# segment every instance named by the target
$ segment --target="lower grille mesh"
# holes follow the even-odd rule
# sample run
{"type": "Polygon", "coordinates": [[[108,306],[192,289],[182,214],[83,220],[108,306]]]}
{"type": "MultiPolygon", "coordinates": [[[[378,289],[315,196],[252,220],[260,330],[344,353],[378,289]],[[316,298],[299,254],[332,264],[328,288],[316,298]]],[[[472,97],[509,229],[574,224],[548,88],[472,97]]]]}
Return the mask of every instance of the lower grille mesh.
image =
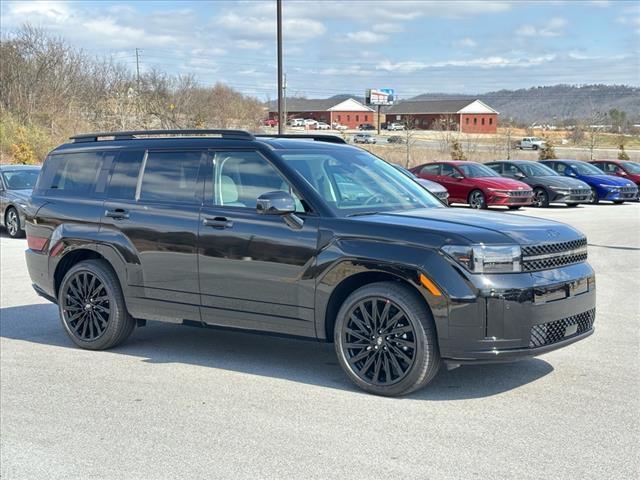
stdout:
{"type": "Polygon", "coordinates": [[[529,348],[539,347],[552,344],[571,337],[591,330],[593,326],[595,318],[595,308],[591,310],[569,317],[559,320],[542,324],[534,325],[531,329],[529,348]],[[565,335],[568,327],[572,327],[577,325],[577,329],[569,335],[565,335]]]}

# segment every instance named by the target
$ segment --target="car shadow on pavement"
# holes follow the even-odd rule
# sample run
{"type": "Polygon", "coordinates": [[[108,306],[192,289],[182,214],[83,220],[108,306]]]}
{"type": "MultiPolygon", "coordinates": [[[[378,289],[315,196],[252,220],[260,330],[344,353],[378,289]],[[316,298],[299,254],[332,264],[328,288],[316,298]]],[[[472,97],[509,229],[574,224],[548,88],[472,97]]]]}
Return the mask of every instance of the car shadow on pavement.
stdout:
{"type": "MultiPolygon", "coordinates": [[[[216,329],[196,328],[152,322],[146,327],[136,329],[127,342],[108,352],[137,357],[150,364],[182,363],[227,370],[356,392],[361,391],[349,381],[338,364],[332,344],[216,329]]],[[[450,371],[443,368],[429,386],[404,398],[442,401],[481,398],[503,393],[535,381],[552,372],[554,368],[542,359],[528,359],[516,363],[466,366],[450,371]]],[[[76,348],[61,327],[56,306],[52,304],[34,304],[0,309],[0,337],[64,348],[76,348]]]]}

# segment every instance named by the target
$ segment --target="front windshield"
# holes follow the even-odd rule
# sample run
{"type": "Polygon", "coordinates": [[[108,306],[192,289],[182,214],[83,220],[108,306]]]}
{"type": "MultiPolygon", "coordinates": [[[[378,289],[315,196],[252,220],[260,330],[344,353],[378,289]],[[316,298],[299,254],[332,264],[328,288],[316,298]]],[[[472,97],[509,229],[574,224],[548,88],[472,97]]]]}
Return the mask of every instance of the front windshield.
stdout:
{"type": "Polygon", "coordinates": [[[329,151],[309,150],[298,150],[294,152],[281,154],[281,158],[301,175],[325,201],[336,215],[343,216],[374,213],[384,211],[398,211],[422,208],[444,208],[441,202],[425,189],[392,166],[386,162],[364,151],[355,151],[351,149],[338,149],[329,151]]]}
{"type": "Polygon", "coordinates": [[[38,177],[39,171],[37,170],[14,170],[12,171],[7,171],[2,173],[6,187],[10,190],[33,189],[38,177]]]}
{"type": "Polygon", "coordinates": [[[578,174],[585,175],[603,175],[603,171],[592,165],[585,162],[572,162],[568,163],[578,174]]]}
{"type": "Polygon", "coordinates": [[[558,176],[560,175],[550,168],[548,166],[536,163],[522,163],[517,165],[524,173],[527,176],[558,176]]]}
{"type": "Polygon", "coordinates": [[[623,161],[622,164],[625,170],[629,173],[636,174],[640,174],[640,164],[636,162],[627,161],[623,161]]]}
{"type": "Polygon", "coordinates": [[[500,177],[501,175],[496,172],[492,169],[486,166],[481,164],[471,163],[467,163],[463,164],[456,164],[456,167],[462,172],[464,176],[468,178],[491,177],[500,177]]]}

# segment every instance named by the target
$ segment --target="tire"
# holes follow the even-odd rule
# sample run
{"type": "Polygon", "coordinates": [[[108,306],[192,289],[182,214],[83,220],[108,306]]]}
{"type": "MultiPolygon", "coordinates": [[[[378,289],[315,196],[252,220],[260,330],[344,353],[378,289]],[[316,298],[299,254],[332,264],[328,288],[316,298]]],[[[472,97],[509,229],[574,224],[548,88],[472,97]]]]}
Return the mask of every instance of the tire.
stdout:
{"type": "Polygon", "coordinates": [[[538,145],[533,145],[532,147],[532,151],[533,150],[535,151],[539,149],[538,145]]]}
{"type": "Polygon", "coordinates": [[[613,201],[614,204],[619,205],[624,203],[624,200],[621,201],[619,200],[615,201],[613,201]]]}
{"type": "Polygon", "coordinates": [[[532,206],[542,208],[547,208],[549,205],[549,196],[544,188],[539,187],[534,189],[534,201],[532,206]]]}
{"type": "Polygon", "coordinates": [[[81,348],[92,350],[102,350],[111,348],[121,343],[129,337],[135,326],[135,319],[128,314],[120,284],[116,275],[109,265],[104,260],[87,260],[74,265],[66,274],[59,289],[58,300],[60,317],[63,327],[73,342],[81,348]]]}
{"type": "Polygon", "coordinates": [[[518,210],[522,207],[520,206],[508,206],[508,209],[511,210],[518,210]]]}
{"type": "Polygon", "coordinates": [[[12,238],[23,238],[25,233],[20,222],[20,217],[18,211],[13,207],[9,207],[5,213],[5,225],[8,235],[12,238]]]}
{"type": "Polygon", "coordinates": [[[592,188],[592,196],[590,202],[591,204],[595,204],[594,205],[599,203],[599,200],[597,192],[595,188],[592,188]]]}
{"type": "Polygon", "coordinates": [[[381,396],[397,396],[404,395],[426,386],[439,371],[441,364],[434,321],[428,308],[415,292],[403,285],[393,282],[380,282],[363,286],[352,293],[343,303],[337,316],[334,334],[335,349],[340,364],[352,382],[365,391],[381,396]],[[371,315],[375,304],[378,319],[373,320],[371,315]]]}
{"type": "Polygon", "coordinates": [[[573,208],[578,206],[578,204],[576,203],[570,203],[566,204],[567,206],[568,207],[573,208]]]}
{"type": "Polygon", "coordinates": [[[475,190],[471,191],[468,197],[468,203],[472,208],[479,209],[486,209],[487,207],[486,198],[484,194],[481,190],[475,190]]]}

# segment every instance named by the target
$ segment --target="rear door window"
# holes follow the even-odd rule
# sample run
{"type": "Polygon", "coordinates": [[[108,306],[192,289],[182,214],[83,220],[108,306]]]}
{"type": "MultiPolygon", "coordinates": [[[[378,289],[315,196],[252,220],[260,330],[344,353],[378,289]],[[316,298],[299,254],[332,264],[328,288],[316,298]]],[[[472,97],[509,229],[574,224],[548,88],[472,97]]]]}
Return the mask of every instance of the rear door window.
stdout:
{"type": "Polygon", "coordinates": [[[197,191],[198,176],[201,160],[207,153],[200,151],[148,151],[144,164],[142,177],[137,194],[138,200],[157,202],[197,203],[201,201],[201,193],[197,191]]]}
{"type": "Polygon", "coordinates": [[[444,164],[442,166],[442,171],[441,175],[444,176],[448,176],[453,177],[456,172],[456,171],[452,165],[444,164]]]}
{"type": "Polygon", "coordinates": [[[128,200],[134,200],[140,169],[145,152],[144,150],[138,150],[136,151],[125,151],[121,152],[117,160],[113,166],[111,177],[107,193],[108,198],[128,200]]]}
{"type": "Polygon", "coordinates": [[[503,169],[503,164],[499,164],[487,164],[489,167],[498,173],[501,174],[503,169]]]}

